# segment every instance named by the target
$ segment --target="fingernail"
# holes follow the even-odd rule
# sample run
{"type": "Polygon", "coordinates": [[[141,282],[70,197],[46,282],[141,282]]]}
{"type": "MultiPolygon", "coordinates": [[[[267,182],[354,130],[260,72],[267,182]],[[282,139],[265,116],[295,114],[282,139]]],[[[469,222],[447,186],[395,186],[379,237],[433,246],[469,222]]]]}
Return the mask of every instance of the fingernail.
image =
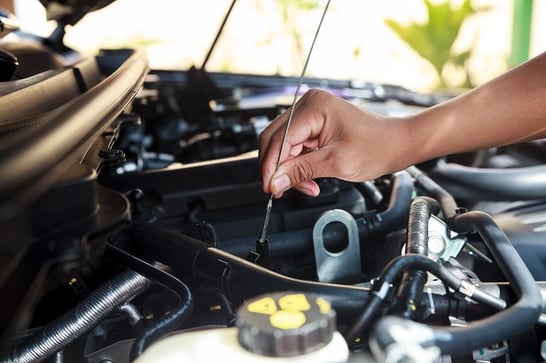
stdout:
{"type": "Polygon", "coordinates": [[[274,194],[282,192],[289,188],[290,184],[290,180],[286,173],[275,178],[273,182],[273,192],[274,194]]]}
{"type": "Polygon", "coordinates": [[[300,190],[305,194],[314,197],[315,197],[319,194],[317,190],[313,188],[309,187],[304,187],[300,190]]]}

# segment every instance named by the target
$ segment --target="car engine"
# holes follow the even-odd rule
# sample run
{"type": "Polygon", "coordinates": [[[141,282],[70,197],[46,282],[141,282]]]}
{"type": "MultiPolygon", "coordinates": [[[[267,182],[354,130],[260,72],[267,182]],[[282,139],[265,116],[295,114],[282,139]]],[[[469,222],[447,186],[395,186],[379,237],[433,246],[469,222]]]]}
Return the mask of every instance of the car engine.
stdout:
{"type": "MultiPolygon", "coordinates": [[[[262,191],[257,154],[258,136],[271,120],[289,107],[297,78],[209,72],[203,66],[179,71],[151,70],[142,50],[104,49],[94,57],[85,57],[62,45],[62,30],[82,14],[60,19],[59,31],[44,41],[26,38],[0,41],[2,53],[0,92],[0,220],[2,235],[0,246],[0,362],[37,362],[136,363],[227,360],[245,362],[533,362],[546,360],[543,304],[546,276],[546,191],[545,142],[541,140],[438,158],[374,180],[352,183],[332,178],[318,179],[322,193],[314,199],[292,190],[274,202],[267,241],[258,241],[269,196],[262,191]]],[[[446,95],[422,94],[394,85],[306,77],[304,89],[323,88],[365,108],[388,115],[410,114],[448,99],[446,95]]]]}

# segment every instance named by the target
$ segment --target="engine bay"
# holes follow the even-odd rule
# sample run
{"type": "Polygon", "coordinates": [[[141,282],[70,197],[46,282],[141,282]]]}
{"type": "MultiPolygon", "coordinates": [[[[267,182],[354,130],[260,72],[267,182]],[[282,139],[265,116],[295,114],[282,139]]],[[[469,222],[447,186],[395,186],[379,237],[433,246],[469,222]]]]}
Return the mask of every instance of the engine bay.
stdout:
{"type": "MultiPolygon", "coordinates": [[[[542,297],[545,279],[545,142],[540,140],[435,159],[371,181],[352,183],[332,178],[319,179],[322,193],[314,199],[292,190],[274,202],[266,244],[258,241],[269,196],[262,191],[257,154],[258,135],[275,117],[288,108],[298,79],[291,77],[217,73],[194,67],[186,71],[150,70],[143,52],[128,49],[103,51],[96,57],[49,69],[22,73],[0,83],[0,106],[7,111],[0,116],[0,176],[0,225],[2,229],[0,286],[2,311],[0,323],[1,362],[155,362],[232,360],[253,362],[279,360],[325,362],[544,362],[544,319],[542,297]]],[[[364,108],[390,115],[410,114],[445,100],[445,95],[425,95],[394,85],[305,78],[305,88],[324,88],[364,108]]],[[[18,55],[13,45],[0,43],[0,47],[18,55]]]]}

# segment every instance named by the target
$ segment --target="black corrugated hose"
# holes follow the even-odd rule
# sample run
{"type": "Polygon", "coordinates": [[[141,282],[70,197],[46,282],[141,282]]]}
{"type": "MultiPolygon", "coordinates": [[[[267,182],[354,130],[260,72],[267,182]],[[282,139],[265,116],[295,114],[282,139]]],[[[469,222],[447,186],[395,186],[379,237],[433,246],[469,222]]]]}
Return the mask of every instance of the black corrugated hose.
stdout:
{"type": "Polygon", "coordinates": [[[3,363],[20,363],[39,362],[49,357],[92,329],[103,319],[122,305],[136,296],[149,287],[150,283],[149,279],[133,271],[127,271],[107,282],[94,291],[84,300],[79,303],[71,310],[50,323],[33,335],[27,338],[13,349],[9,357],[0,361],[3,363]]]}
{"type": "MultiPolygon", "coordinates": [[[[440,207],[438,203],[435,199],[421,196],[414,199],[410,206],[407,233],[407,239],[405,251],[407,255],[411,254],[428,255],[428,224],[431,214],[436,213],[440,207]]],[[[395,309],[400,316],[406,318],[413,318],[418,310],[414,308],[421,300],[423,289],[427,281],[427,275],[426,271],[418,270],[409,270],[404,272],[397,293],[398,298],[395,309]]]]}

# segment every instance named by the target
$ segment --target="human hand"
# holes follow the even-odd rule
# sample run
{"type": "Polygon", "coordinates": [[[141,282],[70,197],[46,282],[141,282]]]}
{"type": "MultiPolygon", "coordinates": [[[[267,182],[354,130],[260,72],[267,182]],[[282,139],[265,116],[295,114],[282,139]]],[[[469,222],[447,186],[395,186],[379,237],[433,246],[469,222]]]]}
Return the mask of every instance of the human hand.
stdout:
{"type": "Polygon", "coordinates": [[[389,172],[399,170],[408,165],[400,155],[404,155],[404,150],[407,131],[402,119],[390,118],[369,112],[325,91],[313,89],[304,94],[297,102],[286,139],[278,170],[275,171],[282,141],[289,115],[288,111],[276,118],[260,135],[259,159],[261,166],[263,190],[279,199],[285,191],[293,187],[309,196],[317,196],[320,192],[319,186],[313,179],[323,177],[335,177],[348,181],[361,181],[373,179],[389,172]]]}

